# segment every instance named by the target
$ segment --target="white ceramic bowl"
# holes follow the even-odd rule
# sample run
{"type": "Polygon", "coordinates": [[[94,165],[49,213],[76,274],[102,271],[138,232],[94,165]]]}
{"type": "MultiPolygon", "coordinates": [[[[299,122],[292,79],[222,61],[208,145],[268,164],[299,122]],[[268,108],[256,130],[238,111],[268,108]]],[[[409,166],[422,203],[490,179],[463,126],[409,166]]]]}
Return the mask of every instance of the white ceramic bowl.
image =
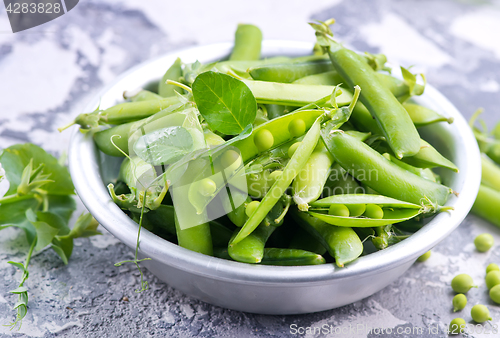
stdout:
{"type": "MultiPolygon", "coordinates": [[[[424,227],[409,238],[384,250],[362,257],[343,268],[338,268],[333,264],[310,266],[285,267],[253,265],[229,261],[207,256],[182,248],[163,239],[146,230],[141,233],[140,254],[153,260],[142,263],[161,280],[189,295],[209,303],[236,310],[265,314],[292,314],[316,312],[346,305],[369,296],[382,289],[404,273],[420,255],[432,248],[452,232],[462,221],[470,210],[478,191],[481,173],[479,151],[471,130],[458,110],[441,94],[431,86],[427,86],[425,94],[416,98],[417,102],[456,120],[452,125],[441,123],[419,129],[420,134],[460,168],[459,174],[446,170],[441,171],[443,182],[461,194],[457,197],[452,195],[446,205],[455,207],[455,211],[438,214],[424,227]]],[[[91,213],[105,228],[130,248],[135,248],[138,226],[111,201],[105,185],[116,177],[121,160],[104,155],[97,150],[90,134],[75,132],[71,141],[69,153],[70,170],[78,195],[91,213]]],[[[226,57],[231,52],[232,44],[224,43],[177,51],[139,65],[119,77],[90,102],[84,112],[93,111],[100,104],[101,108],[106,108],[121,101],[123,91],[138,88],[160,79],[166,69],[179,57],[185,62],[208,62],[226,57]]],[[[312,44],[289,41],[264,41],[262,50],[265,57],[280,55],[298,56],[310,54],[312,44]]]]}

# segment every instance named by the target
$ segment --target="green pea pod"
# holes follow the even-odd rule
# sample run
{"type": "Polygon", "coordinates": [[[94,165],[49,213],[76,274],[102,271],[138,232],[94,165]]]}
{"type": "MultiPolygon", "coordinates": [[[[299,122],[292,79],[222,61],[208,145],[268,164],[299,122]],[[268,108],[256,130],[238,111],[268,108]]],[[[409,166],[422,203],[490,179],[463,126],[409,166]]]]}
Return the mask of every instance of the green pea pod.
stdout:
{"type": "Polygon", "coordinates": [[[245,203],[240,204],[239,206],[234,209],[233,209],[229,199],[227,198],[221,198],[222,203],[225,211],[229,219],[238,227],[242,227],[248,218],[245,211],[247,206],[252,200],[248,195],[245,202],[245,203]]]}
{"type": "MultiPolygon", "coordinates": [[[[158,209],[149,212],[144,215],[145,219],[149,221],[149,223],[156,227],[163,229],[167,232],[174,235],[176,234],[175,221],[175,210],[173,206],[167,205],[160,205],[158,209]]],[[[220,247],[227,246],[232,234],[231,230],[216,221],[210,221],[209,223],[211,236],[214,246],[220,247]]]]}
{"type": "Polygon", "coordinates": [[[333,158],[322,142],[320,141],[302,169],[294,180],[292,185],[294,202],[298,205],[299,210],[303,211],[307,211],[309,207],[309,203],[319,198],[327,181],[329,172],[333,162],[333,158]]]}
{"type": "Polygon", "coordinates": [[[131,92],[127,91],[123,93],[124,99],[129,100],[132,102],[136,102],[152,100],[158,100],[163,98],[159,95],[153,92],[146,90],[142,89],[136,92],[131,92]]]}
{"type": "Polygon", "coordinates": [[[485,153],[481,154],[482,172],[481,184],[488,186],[495,190],[500,191],[500,167],[495,164],[485,153]]]}
{"type": "Polygon", "coordinates": [[[121,103],[104,110],[100,110],[92,113],[87,113],[78,115],[73,123],[80,125],[81,129],[92,129],[104,124],[110,124],[114,125],[126,123],[139,120],[150,116],[166,108],[179,103],[180,102],[178,97],[174,96],[175,97],[161,98],[163,99],[121,103]]]}
{"type": "Polygon", "coordinates": [[[231,244],[236,244],[252,233],[284,193],[295,177],[305,164],[316,146],[319,139],[320,125],[323,119],[323,115],[321,115],[315,121],[307,133],[300,145],[297,149],[284,169],[282,174],[275,182],[269,191],[263,198],[261,202],[253,214],[249,218],[245,224],[231,242],[231,244]]]}
{"type": "Polygon", "coordinates": [[[331,39],[330,32],[315,27],[319,45],[326,49],[335,68],[351,88],[357,85],[361,88],[360,100],[375,118],[390,146],[398,158],[415,155],[420,149],[419,135],[408,114],[401,104],[389,90],[381,82],[377,77],[375,72],[364,62],[363,58],[356,53],[343,47],[343,46],[331,39]]]}
{"type": "Polygon", "coordinates": [[[175,61],[163,76],[158,85],[158,92],[159,96],[164,97],[168,97],[175,96],[177,92],[182,94],[184,90],[179,87],[171,84],[166,83],[167,80],[179,81],[182,75],[182,63],[180,58],[177,58],[175,61]]]}
{"type": "MultiPolygon", "coordinates": [[[[266,248],[262,259],[260,263],[263,265],[290,266],[296,266],[311,265],[324,264],[325,262],[324,258],[318,254],[298,249],[288,249],[266,248]]],[[[232,260],[227,248],[222,248],[214,248],[214,256],[220,258],[228,260],[232,260]]]]}
{"type": "Polygon", "coordinates": [[[148,210],[153,210],[159,207],[167,191],[168,186],[160,184],[162,182],[156,179],[157,175],[154,166],[137,157],[132,158],[126,158],[121,165],[118,180],[124,182],[130,190],[132,194],[124,194],[117,196],[114,191],[114,187],[112,184],[108,186],[109,191],[115,203],[124,209],[129,209],[135,211],[136,209],[140,210],[144,204],[148,210]]]}
{"type": "Polygon", "coordinates": [[[410,103],[404,102],[403,106],[406,110],[410,116],[414,124],[417,128],[429,125],[434,123],[441,122],[448,122],[449,124],[453,123],[453,117],[448,118],[438,113],[433,110],[417,104],[410,103]]]}
{"type": "Polygon", "coordinates": [[[289,111],[286,106],[273,104],[267,104],[266,107],[268,113],[268,117],[270,120],[285,115],[289,113],[289,111]]]}
{"type": "MultiPolygon", "coordinates": [[[[249,235],[242,240],[235,244],[230,244],[228,247],[228,252],[233,260],[246,263],[260,263],[264,254],[264,247],[266,242],[276,228],[275,226],[268,226],[261,224],[249,235]]],[[[238,228],[233,235],[236,236],[239,230],[238,228]]]]}
{"type": "Polygon", "coordinates": [[[488,186],[481,184],[479,191],[474,204],[472,208],[472,212],[477,215],[489,221],[498,227],[500,227],[500,192],[495,190],[488,186]]]}
{"type": "Polygon", "coordinates": [[[258,60],[260,57],[262,38],[262,33],[258,27],[253,25],[247,24],[239,24],[236,31],[235,36],[235,43],[231,54],[229,58],[231,60],[258,60]]]}
{"type": "Polygon", "coordinates": [[[437,150],[424,140],[420,140],[421,144],[421,147],[418,153],[411,157],[405,157],[402,161],[416,167],[425,168],[443,167],[454,171],[459,173],[459,170],[454,163],[449,160],[439,153],[437,150]]]}
{"type": "Polygon", "coordinates": [[[315,201],[311,203],[311,207],[316,208],[327,208],[333,204],[353,205],[360,204],[373,204],[378,205],[384,208],[399,208],[414,209],[418,210],[423,206],[411,203],[410,203],[385,196],[381,195],[363,194],[349,194],[347,195],[336,195],[328,197],[315,201]]]}
{"type": "Polygon", "coordinates": [[[185,228],[181,226],[176,215],[175,220],[176,233],[177,237],[179,246],[197,252],[202,253],[206,255],[213,255],[213,247],[209,223],[202,223],[191,227],[185,228]]]}
{"type": "Polygon", "coordinates": [[[233,143],[234,146],[239,149],[244,163],[245,163],[254,158],[260,153],[263,153],[257,147],[255,143],[256,141],[256,135],[260,134],[263,130],[267,130],[272,134],[273,144],[269,149],[273,149],[278,147],[285,143],[292,141],[293,137],[288,130],[289,124],[295,120],[302,120],[304,123],[307,131],[314,123],[317,118],[323,114],[323,110],[302,110],[282,116],[260,125],[253,130],[251,136],[233,143]]]}
{"type": "Polygon", "coordinates": [[[96,132],[93,135],[94,141],[99,149],[104,153],[111,156],[120,157],[125,157],[124,153],[129,154],[128,144],[129,142],[129,135],[142,126],[171,114],[185,109],[189,109],[192,105],[178,103],[167,108],[151,116],[136,122],[130,122],[96,132]]]}
{"type": "Polygon", "coordinates": [[[264,251],[264,255],[261,264],[265,265],[288,266],[297,266],[312,265],[325,264],[326,262],[324,258],[320,255],[312,252],[296,249],[267,248],[266,248],[264,251]]]}
{"type": "Polygon", "coordinates": [[[316,212],[308,212],[310,215],[327,223],[341,227],[378,227],[401,222],[411,219],[423,213],[423,209],[398,209],[394,210],[388,209],[384,209],[384,214],[382,219],[377,219],[361,217],[346,217],[324,214],[316,212]]]}
{"type": "Polygon", "coordinates": [[[329,175],[324,187],[322,195],[328,197],[333,195],[344,194],[352,194],[363,193],[365,189],[350,175],[337,163],[335,163],[330,170],[329,175]]]}
{"type": "Polygon", "coordinates": [[[382,155],[400,167],[414,174],[423,178],[431,181],[436,182],[436,177],[432,170],[428,168],[422,169],[424,168],[418,168],[399,160],[392,155],[388,153],[385,153],[382,155]]]}
{"type": "Polygon", "coordinates": [[[292,238],[289,245],[289,249],[298,249],[313,252],[319,255],[323,255],[326,251],[326,248],[313,236],[308,232],[302,228],[298,228],[292,238]]]}
{"type": "MultiPolygon", "coordinates": [[[[249,87],[259,104],[272,104],[285,105],[299,107],[319,100],[327,96],[330,96],[335,88],[334,86],[306,85],[283,83],[260,81],[253,81],[242,79],[242,81],[249,87]]],[[[347,91],[342,91],[340,95],[337,98],[337,104],[340,106],[348,105],[352,100],[352,95],[347,91]]]]}
{"type": "Polygon", "coordinates": [[[334,257],[337,266],[342,267],[346,264],[355,260],[363,253],[363,245],[357,234],[350,228],[338,227],[330,225],[322,221],[296,209],[292,209],[292,214],[301,226],[325,246],[332,257],[334,257]]]}
{"type": "Polygon", "coordinates": [[[248,71],[251,76],[254,80],[266,81],[284,83],[290,83],[305,76],[313,74],[322,73],[331,70],[332,66],[330,61],[326,59],[314,60],[316,61],[287,63],[267,65],[250,68],[248,71]]]}
{"type": "Polygon", "coordinates": [[[438,205],[444,205],[452,191],[450,188],[424,179],[405,170],[390,161],[366,144],[347,134],[339,131],[330,133],[334,130],[324,129],[321,132],[321,136],[325,144],[337,162],[355,178],[381,194],[404,201],[420,205],[423,202],[427,200],[438,205]],[[405,190],[400,188],[405,186],[405,190]]]}

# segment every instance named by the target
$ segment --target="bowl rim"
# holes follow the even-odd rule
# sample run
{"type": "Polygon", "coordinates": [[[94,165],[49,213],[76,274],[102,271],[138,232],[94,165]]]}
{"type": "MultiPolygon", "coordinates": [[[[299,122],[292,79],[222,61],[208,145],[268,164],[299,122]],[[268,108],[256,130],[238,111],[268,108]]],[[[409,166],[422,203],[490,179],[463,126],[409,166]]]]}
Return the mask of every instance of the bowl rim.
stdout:
{"type": "MultiPolygon", "coordinates": [[[[329,281],[349,278],[388,270],[413,260],[436,245],[457,227],[467,215],[472,206],[478,191],[481,177],[480,156],[479,150],[473,134],[464,118],[454,106],[434,87],[427,85],[424,97],[439,103],[440,107],[455,119],[451,128],[456,129],[460,137],[455,137],[455,141],[461,140],[464,148],[462,154],[467,160],[460,171],[468,176],[460,178],[463,185],[459,197],[451,196],[446,204],[456,208],[452,213],[439,213],[423,228],[403,241],[388,248],[359,258],[343,268],[339,268],[332,264],[309,266],[276,266],[254,265],[216,258],[188,250],[161,238],[145,229],[141,229],[140,250],[141,255],[185,271],[219,280],[258,285],[307,284],[323,284],[329,281]]],[[[102,181],[99,165],[96,161],[99,152],[93,142],[91,133],[83,134],[75,130],[70,141],[69,154],[69,168],[78,195],[89,211],[114,236],[131,248],[135,248],[137,236],[137,224],[113,203],[102,181]]],[[[109,84],[94,97],[85,108],[84,112],[92,111],[111,92],[124,85],[130,77],[137,76],[142,71],[148,71],[151,75],[143,74],[143,86],[148,75],[150,82],[161,77],[161,71],[152,78],[154,68],[171,64],[178,57],[191,63],[193,56],[203,55],[202,62],[220,58],[229,53],[233,44],[228,42],[177,50],[144,62],[128,70],[109,84]]],[[[264,40],[262,46],[263,55],[276,54],[304,55],[312,50],[313,43],[284,40],[264,40]]]]}

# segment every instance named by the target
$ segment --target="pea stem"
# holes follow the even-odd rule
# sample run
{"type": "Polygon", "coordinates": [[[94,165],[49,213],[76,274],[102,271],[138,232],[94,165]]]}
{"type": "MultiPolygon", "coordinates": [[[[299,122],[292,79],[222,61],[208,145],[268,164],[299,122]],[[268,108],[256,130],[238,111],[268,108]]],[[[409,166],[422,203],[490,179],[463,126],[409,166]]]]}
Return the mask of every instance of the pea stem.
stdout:
{"type": "Polygon", "coordinates": [[[60,132],[62,132],[72,126],[76,124],[76,122],[74,121],[65,126],[57,129],[60,132]]]}
{"type": "Polygon", "coordinates": [[[192,94],[192,89],[189,87],[183,84],[176,81],[170,80],[166,80],[166,84],[174,85],[183,89],[192,94]]]}

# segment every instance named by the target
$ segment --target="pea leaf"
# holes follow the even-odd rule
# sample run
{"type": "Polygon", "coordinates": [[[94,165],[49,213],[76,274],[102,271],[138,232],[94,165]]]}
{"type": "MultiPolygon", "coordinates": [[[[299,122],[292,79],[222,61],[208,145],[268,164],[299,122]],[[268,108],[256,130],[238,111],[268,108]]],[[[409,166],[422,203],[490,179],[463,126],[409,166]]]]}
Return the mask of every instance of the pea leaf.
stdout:
{"type": "Polygon", "coordinates": [[[52,249],[58,254],[63,261],[65,265],[67,265],[73,250],[73,239],[69,237],[65,237],[63,238],[54,238],[51,245],[52,249]]]}
{"type": "Polygon", "coordinates": [[[39,212],[35,213],[30,209],[26,211],[26,217],[36,230],[37,238],[37,242],[35,248],[36,250],[40,250],[44,248],[51,243],[55,236],[59,234],[64,235],[69,233],[70,231],[65,222],[61,217],[53,213],[47,212],[39,212]]]}
{"type": "Polygon", "coordinates": [[[201,115],[207,122],[211,128],[227,135],[236,135],[242,132],[247,125],[252,123],[255,119],[257,111],[257,103],[255,98],[248,86],[242,82],[230,76],[225,74],[208,71],[197,76],[192,86],[193,96],[201,115]]]}
{"type": "Polygon", "coordinates": [[[154,165],[171,164],[192,150],[193,146],[193,138],[187,129],[180,126],[172,126],[151,132],[140,137],[134,145],[134,152],[143,160],[154,165]]]}
{"type": "Polygon", "coordinates": [[[0,156],[0,161],[10,184],[9,190],[6,195],[15,194],[21,181],[22,174],[24,170],[30,163],[33,158],[33,168],[37,168],[43,164],[43,175],[50,175],[49,178],[54,181],[44,185],[43,189],[49,193],[55,195],[67,195],[74,194],[74,187],[68,169],[58,163],[57,159],[38,146],[30,143],[24,144],[17,144],[3,150],[0,156]]]}

